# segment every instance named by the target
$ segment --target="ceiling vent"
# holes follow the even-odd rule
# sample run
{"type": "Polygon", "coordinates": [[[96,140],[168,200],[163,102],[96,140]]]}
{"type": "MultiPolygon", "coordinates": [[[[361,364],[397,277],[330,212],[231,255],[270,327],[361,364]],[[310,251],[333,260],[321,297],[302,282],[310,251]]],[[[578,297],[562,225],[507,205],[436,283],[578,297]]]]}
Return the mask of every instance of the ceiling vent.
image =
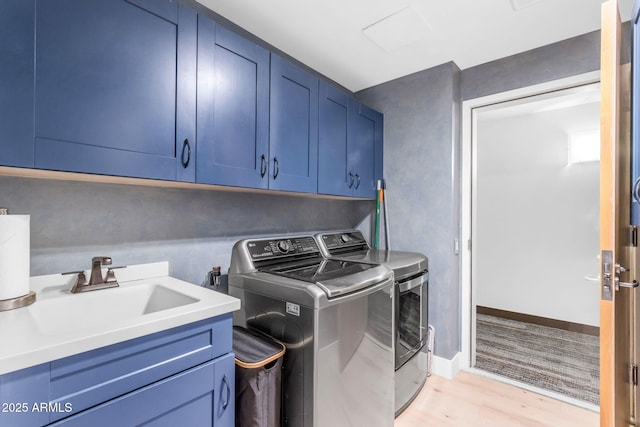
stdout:
{"type": "Polygon", "coordinates": [[[512,8],[514,11],[518,11],[526,8],[541,2],[544,0],[510,0],[512,8]]]}
{"type": "Polygon", "coordinates": [[[386,52],[393,52],[430,36],[432,31],[429,25],[422,15],[413,8],[409,6],[383,18],[363,29],[362,33],[386,52]]]}

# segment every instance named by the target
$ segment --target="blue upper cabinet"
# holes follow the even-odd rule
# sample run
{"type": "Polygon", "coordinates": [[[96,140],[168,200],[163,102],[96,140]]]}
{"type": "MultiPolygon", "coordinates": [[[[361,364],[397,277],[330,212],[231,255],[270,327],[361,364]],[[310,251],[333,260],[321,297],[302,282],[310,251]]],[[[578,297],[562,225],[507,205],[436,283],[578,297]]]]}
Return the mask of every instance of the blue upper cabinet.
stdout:
{"type": "Polygon", "coordinates": [[[271,59],[270,134],[269,167],[269,189],[317,193],[318,144],[318,89],[319,79],[308,72],[272,53],[271,59]]]}
{"type": "Polygon", "coordinates": [[[319,151],[318,192],[322,194],[349,196],[364,198],[376,198],[377,180],[382,178],[382,149],[383,115],[363,105],[347,93],[321,81],[320,86],[319,117],[319,151]]]}
{"type": "Polygon", "coordinates": [[[35,168],[171,180],[193,181],[195,177],[195,140],[197,13],[171,0],[50,0],[37,3],[36,23],[35,168]]]}
{"type": "Polygon", "coordinates": [[[375,181],[382,176],[382,116],[358,103],[351,94],[335,88],[307,71],[174,0],[0,0],[0,147],[0,165],[106,175],[156,179],[369,198],[375,198],[375,181]]]}
{"type": "Polygon", "coordinates": [[[33,152],[34,148],[33,135],[34,61],[33,57],[35,4],[34,0],[2,0],[0,6],[0,118],[0,165],[5,166],[33,167],[33,152]]]}
{"type": "Polygon", "coordinates": [[[348,141],[348,161],[349,183],[353,174],[353,195],[357,197],[370,198],[376,198],[377,180],[382,178],[382,153],[383,131],[383,115],[353,99],[350,102],[350,121],[348,141]]]}
{"type": "Polygon", "coordinates": [[[351,98],[347,93],[321,81],[320,85],[319,108],[319,141],[318,176],[318,193],[347,196],[352,195],[353,191],[349,184],[349,172],[347,162],[348,140],[349,102],[351,98]]]}
{"type": "Polygon", "coordinates": [[[269,128],[269,52],[263,48],[200,15],[198,19],[198,68],[197,133],[198,137],[196,182],[258,188],[268,188],[269,128]]]}

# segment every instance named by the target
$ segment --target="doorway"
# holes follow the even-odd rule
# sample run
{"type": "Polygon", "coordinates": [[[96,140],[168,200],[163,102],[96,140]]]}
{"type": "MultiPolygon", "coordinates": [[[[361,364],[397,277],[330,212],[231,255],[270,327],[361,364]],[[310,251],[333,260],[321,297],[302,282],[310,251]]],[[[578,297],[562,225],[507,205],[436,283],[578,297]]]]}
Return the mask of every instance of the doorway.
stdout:
{"type": "MultiPolygon", "coordinates": [[[[476,100],[463,107],[466,131],[463,130],[463,193],[463,237],[468,237],[470,250],[463,255],[463,365],[473,370],[478,362],[476,348],[478,331],[482,335],[480,373],[504,376],[509,369],[504,360],[490,360],[497,368],[492,370],[485,353],[487,323],[490,329],[504,322],[519,321],[555,321],[549,326],[570,325],[569,329],[582,325],[597,331],[599,320],[599,290],[597,282],[585,279],[597,278],[599,166],[596,159],[578,157],[585,153],[571,151],[570,146],[596,135],[596,153],[599,147],[599,89],[596,76],[584,75],[571,82],[561,81],[548,84],[546,88],[529,88],[489,100],[476,100]]],[[[597,406],[597,378],[595,382],[596,403],[580,395],[566,394],[567,390],[539,386],[550,382],[544,378],[538,382],[525,369],[499,378],[551,396],[589,407],[597,406]]],[[[515,336],[522,341],[518,353],[533,351],[522,330],[515,330],[515,336]]],[[[517,340],[503,337],[511,348],[517,340]]],[[[541,353],[552,360],[552,355],[542,348],[541,353]]],[[[507,354],[506,359],[518,359],[507,354]]],[[[597,346],[595,368],[597,375],[597,346]]],[[[490,341],[490,346],[500,345],[490,341]]],[[[515,325],[507,325],[507,331],[515,325]]]]}

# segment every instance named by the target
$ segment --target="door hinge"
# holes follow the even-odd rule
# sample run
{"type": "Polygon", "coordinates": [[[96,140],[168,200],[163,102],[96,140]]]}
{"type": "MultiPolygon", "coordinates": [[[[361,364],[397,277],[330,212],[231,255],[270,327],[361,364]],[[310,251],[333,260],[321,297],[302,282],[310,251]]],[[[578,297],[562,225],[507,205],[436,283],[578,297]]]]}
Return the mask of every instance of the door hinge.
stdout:
{"type": "Polygon", "coordinates": [[[629,380],[630,384],[634,386],[638,386],[638,365],[634,364],[630,366],[630,376],[629,380]]]}

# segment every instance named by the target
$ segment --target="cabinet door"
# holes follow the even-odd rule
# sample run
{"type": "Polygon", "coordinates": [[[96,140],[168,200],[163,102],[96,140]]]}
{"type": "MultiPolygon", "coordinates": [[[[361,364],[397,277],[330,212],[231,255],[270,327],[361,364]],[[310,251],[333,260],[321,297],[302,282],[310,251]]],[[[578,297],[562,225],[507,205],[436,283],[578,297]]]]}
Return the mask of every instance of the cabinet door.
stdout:
{"type": "Polygon", "coordinates": [[[7,166],[33,167],[33,152],[34,148],[33,133],[34,63],[33,55],[34,47],[35,4],[34,0],[2,0],[0,4],[0,115],[0,165],[7,166]]]}
{"type": "Polygon", "coordinates": [[[268,178],[269,52],[263,48],[204,17],[198,16],[198,69],[197,132],[198,136],[197,153],[197,182],[259,188],[268,188],[268,178]]]}
{"type": "Polygon", "coordinates": [[[382,163],[382,125],[383,115],[363,105],[353,99],[350,111],[351,117],[350,122],[348,144],[348,174],[354,175],[353,195],[357,197],[370,198],[376,198],[377,179],[381,179],[382,163]]]}
{"type": "Polygon", "coordinates": [[[214,423],[213,415],[216,390],[215,377],[216,361],[211,361],[132,392],[50,425],[70,427],[74,426],[83,427],[87,426],[100,427],[141,425],[158,427],[191,426],[221,426],[214,423]]]}
{"type": "Polygon", "coordinates": [[[214,425],[217,427],[233,427],[235,422],[235,363],[234,354],[231,353],[216,360],[215,370],[214,411],[214,425]]]}
{"type": "Polygon", "coordinates": [[[351,195],[353,183],[348,180],[347,162],[349,106],[350,95],[332,86],[322,80],[320,84],[319,107],[318,178],[318,193],[347,196],[351,195]]]}
{"type": "Polygon", "coordinates": [[[137,177],[193,181],[195,177],[195,162],[190,158],[195,147],[195,98],[197,14],[171,0],[49,0],[38,3],[36,26],[35,164],[37,168],[137,177]]]}
{"type": "Polygon", "coordinates": [[[271,60],[270,136],[270,180],[269,187],[273,189],[317,193],[318,129],[318,78],[297,66],[272,53],[271,60]]]}
{"type": "Polygon", "coordinates": [[[50,376],[48,365],[44,364],[5,374],[0,376],[0,426],[27,427],[45,425],[49,423],[49,414],[46,409],[40,410],[42,404],[47,405],[49,398],[48,388],[50,376]]]}

